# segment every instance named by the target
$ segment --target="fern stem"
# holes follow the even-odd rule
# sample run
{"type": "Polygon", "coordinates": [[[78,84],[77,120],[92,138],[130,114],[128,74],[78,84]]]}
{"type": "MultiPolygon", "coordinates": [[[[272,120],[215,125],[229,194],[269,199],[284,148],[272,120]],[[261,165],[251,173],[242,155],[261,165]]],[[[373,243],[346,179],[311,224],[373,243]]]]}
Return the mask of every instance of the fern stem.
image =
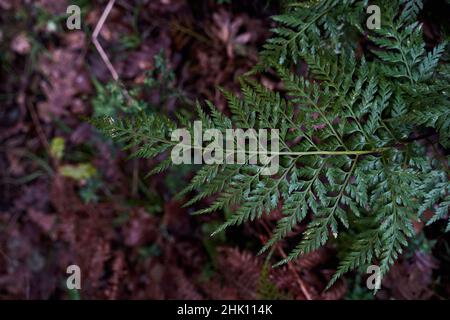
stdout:
{"type": "Polygon", "coordinates": [[[346,178],[342,187],[340,191],[338,196],[336,197],[336,201],[333,207],[331,216],[334,216],[334,214],[339,204],[347,186],[354,171],[359,158],[359,154],[358,156],[357,154],[353,161],[352,165],[349,172],[346,174],[346,178]]]}
{"type": "Polygon", "coordinates": [[[319,14],[313,19],[308,23],[298,32],[290,39],[284,44],[285,50],[287,50],[289,45],[294,41],[300,36],[305,34],[306,30],[323,16],[329,12],[335,5],[331,5],[331,6],[319,14]]]}
{"type": "Polygon", "coordinates": [[[393,133],[392,131],[383,120],[381,121],[380,122],[380,123],[383,127],[391,136],[397,143],[401,143],[400,142],[393,133]]]}
{"type": "Polygon", "coordinates": [[[339,134],[337,133],[332,124],[317,103],[308,96],[305,96],[313,106],[319,113],[322,118],[323,118],[330,129],[333,133],[335,137],[342,146],[347,150],[349,149],[345,146],[345,145],[339,134]]]}
{"type": "Polygon", "coordinates": [[[402,40],[395,32],[394,35],[395,38],[399,43],[400,44],[398,48],[402,57],[402,61],[406,68],[407,74],[408,79],[410,80],[411,84],[415,84],[414,83],[412,75],[412,72],[405,55],[402,44],[402,40]]]}
{"type": "MultiPolygon", "coordinates": [[[[272,156],[300,156],[323,155],[330,155],[334,156],[347,155],[363,155],[381,153],[390,149],[385,147],[371,150],[364,150],[354,151],[346,149],[345,151],[323,151],[319,150],[315,151],[295,152],[291,151],[285,152],[279,152],[267,151],[263,152],[259,151],[254,151],[246,150],[245,153],[247,155],[255,155],[264,154],[272,156]]],[[[176,142],[158,138],[152,137],[155,141],[175,146],[177,145],[182,147],[186,147],[195,150],[200,150],[204,151],[207,148],[186,144],[176,143],[176,142]]],[[[228,153],[233,153],[239,150],[219,149],[219,152],[228,153]]],[[[241,150],[238,151],[241,152],[241,150]]]]}
{"type": "MultiPolygon", "coordinates": [[[[291,151],[283,152],[263,151],[265,152],[259,151],[245,151],[245,155],[256,155],[263,154],[272,156],[301,156],[324,155],[330,155],[334,156],[347,155],[366,155],[371,154],[382,153],[390,148],[378,148],[380,149],[366,150],[362,150],[354,151],[350,150],[340,151],[315,151],[295,152],[291,151]]],[[[203,147],[194,146],[187,144],[173,144],[178,145],[183,147],[187,147],[194,150],[201,150],[203,151],[207,149],[203,147]]],[[[233,153],[238,151],[241,152],[241,150],[218,149],[224,153],[233,153]]]]}
{"type": "Polygon", "coordinates": [[[293,122],[291,118],[290,119],[282,109],[281,112],[282,114],[288,122],[292,124],[300,133],[301,131],[302,136],[306,138],[309,143],[317,150],[319,150],[318,146],[316,145],[310,137],[293,122]]]}
{"type": "Polygon", "coordinates": [[[288,152],[270,153],[273,155],[290,155],[294,156],[299,155],[299,156],[320,155],[336,155],[334,156],[343,155],[364,155],[377,153],[381,153],[389,149],[387,148],[382,148],[378,149],[370,150],[352,151],[350,150],[344,151],[319,151],[297,152],[288,152]]]}

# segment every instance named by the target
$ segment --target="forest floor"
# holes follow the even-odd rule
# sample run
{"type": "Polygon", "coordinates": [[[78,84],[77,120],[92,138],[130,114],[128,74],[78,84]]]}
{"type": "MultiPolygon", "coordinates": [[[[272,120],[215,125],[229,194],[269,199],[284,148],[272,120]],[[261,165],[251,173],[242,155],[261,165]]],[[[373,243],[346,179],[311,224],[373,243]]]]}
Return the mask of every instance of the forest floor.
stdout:
{"type": "MultiPolygon", "coordinates": [[[[271,264],[282,257],[289,243],[277,245],[271,256],[257,256],[256,252],[270,236],[278,211],[261,221],[236,228],[211,238],[210,234],[223,219],[223,213],[202,217],[189,215],[192,209],[182,207],[183,201],[175,199],[175,194],[187,184],[194,168],[184,167],[144,179],[154,162],[150,160],[128,160],[128,154],[102,136],[85,121],[89,116],[111,112],[107,99],[115,90],[104,92],[106,83],[113,83],[111,75],[91,41],[91,35],[108,1],[70,1],[82,7],[82,30],[69,31],[65,26],[67,0],[0,0],[0,299],[349,299],[441,299],[450,297],[450,235],[438,235],[435,229],[416,224],[418,239],[395,265],[383,282],[382,290],[375,296],[365,287],[366,272],[349,274],[327,291],[323,290],[335,270],[339,255],[333,243],[282,268],[272,269],[271,264]],[[82,273],[82,291],[66,289],[67,267],[73,264],[80,266],[82,273]]],[[[222,112],[228,112],[220,87],[239,92],[238,78],[258,62],[258,52],[275,24],[269,18],[280,9],[271,1],[220,1],[154,0],[117,0],[100,34],[100,40],[125,87],[131,89],[151,82],[151,89],[138,93],[157,112],[192,111],[196,100],[211,100],[222,112]]],[[[269,88],[282,88],[277,78],[266,75],[259,78],[269,88]]],[[[204,199],[204,205],[214,199],[204,199]]]]}

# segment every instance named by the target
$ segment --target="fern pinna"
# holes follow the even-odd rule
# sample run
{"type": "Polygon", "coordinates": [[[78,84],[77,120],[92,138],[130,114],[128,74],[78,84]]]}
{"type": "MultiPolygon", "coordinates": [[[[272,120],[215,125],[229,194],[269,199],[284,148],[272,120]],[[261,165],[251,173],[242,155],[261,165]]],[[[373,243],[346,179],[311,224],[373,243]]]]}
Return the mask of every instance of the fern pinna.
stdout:
{"type": "MultiPolygon", "coordinates": [[[[342,261],[330,285],[346,272],[366,264],[377,263],[383,276],[415,233],[412,225],[428,208],[435,211],[429,223],[448,217],[448,158],[438,153],[449,146],[449,122],[450,74],[445,42],[427,50],[422,33],[422,27],[417,18],[424,5],[418,0],[378,1],[382,11],[381,29],[370,31],[365,29],[367,1],[347,0],[305,1],[287,6],[287,12],[275,18],[279,25],[264,47],[259,65],[241,81],[241,95],[224,91],[231,114],[229,118],[207,102],[210,112],[206,113],[198,106],[198,114],[205,128],[227,129],[236,128],[279,128],[281,166],[278,174],[271,176],[261,174],[264,165],[226,164],[202,165],[183,194],[194,191],[198,194],[186,205],[191,205],[204,198],[215,195],[215,203],[196,214],[205,214],[232,207],[237,209],[216,232],[256,219],[281,205],[283,214],[261,253],[290,234],[296,226],[308,217],[312,217],[300,241],[281,264],[313,251],[324,245],[329,238],[344,233],[352,239],[352,247],[342,261]],[[271,91],[250,77],[270,69],[275,71],[285,86],[282,92],[271,91]],[[439,135],[439,143],[430,147],[423,133],[426,129],[439,135]],[[372,50],[358,51],[354,39],[360,37],[371,43],[372,50]],[[300,63],[308,65],[308,74],[298,73],[300,63]]],[[[153,113],[140,114],[124,118],[98,118],[93,121],[101,130],[116,140],[136,149],[135,156],[154,158],[161,154],[166,155],[176,143],[170,140],[171,131],[181,126],[193,130],[190,119],[180,116],[174,121],[166,116],[153,113]]],[[[159,173],[172,165],[170,157],[161,162],[152,172],[159,173]]]]}

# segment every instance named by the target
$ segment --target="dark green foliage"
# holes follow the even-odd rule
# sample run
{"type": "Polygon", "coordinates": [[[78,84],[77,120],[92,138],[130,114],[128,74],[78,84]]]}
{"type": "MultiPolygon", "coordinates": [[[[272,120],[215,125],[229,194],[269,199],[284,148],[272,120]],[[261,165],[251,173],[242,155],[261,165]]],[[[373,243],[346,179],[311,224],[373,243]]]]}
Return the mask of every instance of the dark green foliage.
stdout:
{"type": "MultiPolygon", "coordinates": [[[[285,87],[285,92],[273,92],[248,78],[242,80],[242,98],[224,91],[232,116],[228,118],[208,103],[209,115],[199,108],[199,117],[205,127],[222,129],[231,128],[276,128],[280,130],[282,164],[277,175],[269,177],[261,174],[263,167],[256,165],[224,165],[202,166],[183,193],[198,192],[188,205],[211,195],[218,195],[213,205],[196,213],[204,214],[239,205],[235,211],[215,233],[222,231],[228,227],[257,219],[281,205],[284,217],[279,220],[272,237],[262,250],[266,250],[285,237],[310,214],[313,218],[299,243],[281,264],[321,247],[332,237],[348,232],[353,243],[330,284],[346,272],[377,261],[384,275],[414,235],[412,224],[427,208],[436,211],[430,222],[447,217],[449,204],[447,158],[441,160],[419,139],[413,139],[426,127],[437,131],[442,147],[449,147],[449,100],[450,76],[448,64],[439,64],[447,47],[443,42],[427,53],[417,16],[423,6],[421,0],[379,1],[382,12],[382,29],[372,31],[364,30],[368,1],[346,0],[311,1],[289,6],[288,12],[275,18],[279,25],[263,50],[261,63],[254,72],[271,68],[277,72],[285,87]],[[355,57],[355,38],[362,33],[367,34],[377,49],[355,57]],[[308,74],[302,77],[291,70],[303,60],[309,67],[308,74]],[[355,228],[356,220],[361,226],[355,228]]],[[[138,146],[135,156],[153,158],[168,151],[176,143],[170,141],[170,133],[178,124],[163,116],[142,114],[124,120],[105,118],[95,121],[98,127],[114,139],[124,142],[128,146],[138,146]]],[[[167,158],[153,172],[160,172],[172,165],[167,158]]],[[[189,119],[179,116],[180,125],[192,128],[189,119]]]]}

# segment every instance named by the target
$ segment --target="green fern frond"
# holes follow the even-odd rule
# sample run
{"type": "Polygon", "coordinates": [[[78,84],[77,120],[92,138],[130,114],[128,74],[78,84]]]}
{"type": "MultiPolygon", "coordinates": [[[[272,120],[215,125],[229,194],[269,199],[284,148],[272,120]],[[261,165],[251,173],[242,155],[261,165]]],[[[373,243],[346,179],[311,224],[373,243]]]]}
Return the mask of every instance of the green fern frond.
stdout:
{"type": "MultiPolygon", "coordinates": [[[[366,230],[356,232],[353,244],[341,263],[330,285],[346,272],[378,260],[384,276],[413,235],[412,223],[428,208],[436,212],[430,223],[448,217],[448,160],[436,162],[420,139],[414,139],[414,134],[425,126],[437,131],[442,147],[449,147],[449,105],[450,69],[440,65],[448,47],[443,42],[427,53],[417,16],[422,8],[422,2],[417,0],[383,1],[383,21],[381,29],[368,32],[364,30],[367,1],[349,0],[310,1],[308,6],[292,5],[285,14],[274,17],[279,25],[263,49],[261,63],[253,72],[270,69],[275,71],[283,84],[284,91],[274,91],[249,78],[241,78],[241,95],[222,90],[231,112],[229,117],[218,111],[211,102],[206,102],[208,113],[197,104],[198,118],[202,121],[204,130],[214,128],[224,132],[228,129],[278,129],[280,142],[280,171],[272,176],[262,175],[264,165],[246,163],[203,165],[179,196],[196,193],[186,205],[194,205],[204,198],[214,196],[215,200],[209,207],[198,209],[194,214],[205,214],[232,208],[232,213],[213,235],[230,227],[258,219],[277,208],[282,207],[283,216],[276,224],[272,237],[263,247],[262,252],[289,236],[307,217],[311,218],[302,239],[278,266],[324,245],[330,238],[345,234],[354,234],[355,220],[364,222],[366,230]],[[377,48],[358,57],[353,43],[348,40],[362,32],[367,33],[377,48]],[[307,73],[301,74],[293,68],[303,61],[308,67],[307,73]]],[[[183,117],[175,121],[160,115],[140,113],[122,119],[106,117],[92,121],[98,128],[127,148],[135,147],[134,157],[166,157],[175,143],[170,139],[172,131],[182,126],[193,133],[192,121],[183,117]]],[[[160,172],[170,167],[170,161],[165,160],[152,171],[160,172]]]]}

